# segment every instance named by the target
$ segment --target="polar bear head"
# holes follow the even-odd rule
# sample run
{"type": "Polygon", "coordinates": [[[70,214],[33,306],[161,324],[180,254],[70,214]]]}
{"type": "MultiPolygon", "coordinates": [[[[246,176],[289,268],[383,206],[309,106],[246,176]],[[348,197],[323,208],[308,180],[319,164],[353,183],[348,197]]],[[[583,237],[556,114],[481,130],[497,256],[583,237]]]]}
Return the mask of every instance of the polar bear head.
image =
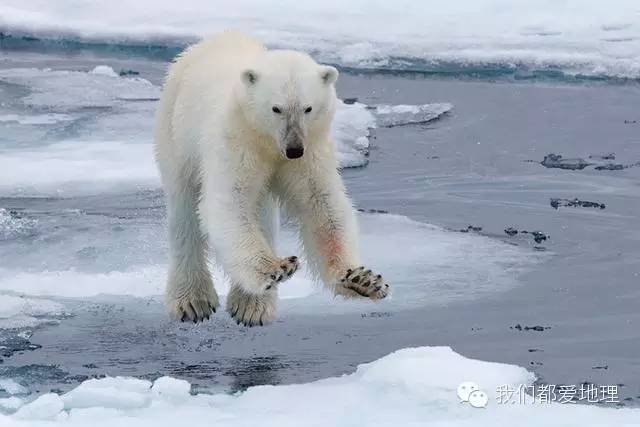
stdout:
{"type": "Polygon", "coordinates": [[[278,150],[288,159],[296,159],[303,156],[305,148],[314,143],[327,141],[327,137],[335,109],[335,84],[339,73],[334,67],[318,64],[307,55],[300,52],[272,50],[260,55],[251,68],[244,70],[241,77],[244,96],[243,108],[246,117],[254,129],[267,136],[268,143],[275,144],[278,150]]]}

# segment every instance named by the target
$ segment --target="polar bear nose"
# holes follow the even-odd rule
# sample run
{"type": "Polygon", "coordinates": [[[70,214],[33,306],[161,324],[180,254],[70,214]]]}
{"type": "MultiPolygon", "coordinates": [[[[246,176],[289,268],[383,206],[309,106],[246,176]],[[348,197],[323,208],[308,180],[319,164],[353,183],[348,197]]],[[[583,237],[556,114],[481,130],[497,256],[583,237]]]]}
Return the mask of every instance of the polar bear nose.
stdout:
{"type": "Polygon", "coordinates": [[[291,147],[287,147],[286,150],[286,157],[289,159],[296,159],[302,157],[304,152],[304,148],[301,146],[295,146],[291,147]]]}

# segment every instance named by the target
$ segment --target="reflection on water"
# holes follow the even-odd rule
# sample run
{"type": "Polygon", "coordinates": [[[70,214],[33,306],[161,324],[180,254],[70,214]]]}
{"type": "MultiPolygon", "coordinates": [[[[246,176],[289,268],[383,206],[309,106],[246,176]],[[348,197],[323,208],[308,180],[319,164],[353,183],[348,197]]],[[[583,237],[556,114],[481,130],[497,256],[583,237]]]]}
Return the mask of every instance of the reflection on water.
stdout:
{"type": "Polygon", "coordinates": [[[265,385],[279,385],[282,381],[282,376],[281,372],[290,368],[290,364],[283,361],[282,356],[270,356],[266,357],[258,357],[243,359],[233,359],[223,371],[224,375],[232,377],[231,392],[243,391],[252,386],[265,385]]]}

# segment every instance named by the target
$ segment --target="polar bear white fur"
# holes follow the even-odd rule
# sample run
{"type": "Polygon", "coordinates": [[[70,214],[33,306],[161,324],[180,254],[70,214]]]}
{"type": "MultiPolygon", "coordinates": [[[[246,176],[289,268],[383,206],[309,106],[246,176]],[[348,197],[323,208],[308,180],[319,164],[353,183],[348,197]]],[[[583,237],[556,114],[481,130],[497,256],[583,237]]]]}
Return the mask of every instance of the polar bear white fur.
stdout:
{"type": "Polygon", "coordinates": [[[170,257],[167,300],[171,314],[181,320],[202,321],[218,308],[219,302],[207,265],[207,247],[211,245],[216,259],[232,282],[226,308],[237,322],[252,326],[265,324],[275,319],[278,284],[290,277],[298,267],[298,257],[277,257],[273,248],[278,220],[278,206],[282,205],[300,224],[300,233],[307,259],[318,275],[336,294],[380,299],[387,295],[389,287],[380,276],[361,266],[358,255],[356,216],[339,174],[334,144],[329,135],[336,102],[334,83],[339,75],[335,68],[317,64],[307,54],[282,50],[267,50],[262,44],[239,32],[225,32],[192,46],[179,56],[169,69],[157,112],[155,136],[157,161],[167,199],[170,257]]]}

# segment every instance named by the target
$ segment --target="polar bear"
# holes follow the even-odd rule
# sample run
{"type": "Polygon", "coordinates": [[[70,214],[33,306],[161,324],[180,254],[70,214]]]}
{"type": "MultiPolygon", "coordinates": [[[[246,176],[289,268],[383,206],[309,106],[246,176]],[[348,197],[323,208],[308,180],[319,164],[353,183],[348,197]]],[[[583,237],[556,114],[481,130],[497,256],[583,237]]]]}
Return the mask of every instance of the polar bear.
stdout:
{"type": "Polygon", "coordinates": [[[207,264],[209,246],[231,282],[226,309],[237,322],[249,326],[268,324],[275,319],[278,285],[296,273],[300,261],[296,256],[278,257],[274,250],[280,205],[299,222],[301,239],[308,263],[323,282],[337,295],[381,299],[390,292],[382,276],[360,265],[357,243],[357,223],[355,213],[339,174],[334,144],[330,137],[330,128],[336,105],[335,83],[339,73],[334,67],[318,64],[306,54],[284,50],[268,50],[256,40],[237,32],[225,32],[194,45],[181,54],[169,68],[156,115],[155,144],[157,162],[167,200],[170,259],[166,296],[170,313],[179,320],[204,321],[219,307],[219,301],[207,264]]]}

